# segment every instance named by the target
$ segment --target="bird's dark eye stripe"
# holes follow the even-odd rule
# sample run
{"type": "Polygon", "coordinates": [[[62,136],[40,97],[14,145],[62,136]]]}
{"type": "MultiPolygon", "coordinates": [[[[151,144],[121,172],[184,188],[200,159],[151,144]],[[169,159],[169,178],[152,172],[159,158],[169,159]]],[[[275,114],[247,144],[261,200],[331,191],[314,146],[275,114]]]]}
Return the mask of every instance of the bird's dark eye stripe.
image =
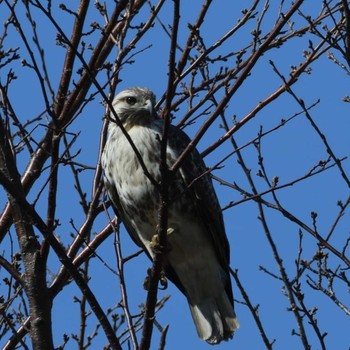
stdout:
{"type": "Polygon", "coordinates": [[[134,105],[137,101],[137,100],[136,98],[132,96],[129,96],[125,98],[126,102],[130,105],[134,105]]]}

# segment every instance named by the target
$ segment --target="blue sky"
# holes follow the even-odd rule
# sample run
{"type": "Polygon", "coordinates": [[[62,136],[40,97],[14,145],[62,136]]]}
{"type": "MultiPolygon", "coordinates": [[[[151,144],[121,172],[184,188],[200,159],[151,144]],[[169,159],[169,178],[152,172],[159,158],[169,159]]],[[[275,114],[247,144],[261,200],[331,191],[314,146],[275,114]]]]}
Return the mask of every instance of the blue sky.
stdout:
{"type": "MultiPolygon", "coordinates": [[[[251,202],[246,202],[224,211],[227,232],[231,245],[232,269],[238,269],[240,278],[253,303],[260,305],[259,314],[270,340],[276,339],[274,349],[291,349],[302,348],[299,339],[291,334],[292,329],[297,327],[293,314],[286,311],[290,304],[281,290],[283,283],[258,270],[260,265],[274,273],[279,273],[259,220],[257,205],[251,202]]],[[[304,73],[292,89],[309,105],[321,100],[310,112],[339,158],[349,155],[350,144],[349,131],[349,105],[341,100],[349,93],[349,77],[325,55],[314,64],[310,76],[304,73]]],[[[304,116],[300,115],[281,129],[263,138],[262,145],[265,165],[270,179],[278,175],[281,185],[304,175],[315,165],[328,157],[325,147],[304,116]]],[[[294,39],[278,50],[273,50],[262,57],[246,81],[233,97],[225,113],[229,121],[235,116],[238,121],[283,84],[273,71],[270,59],[287,78],[292,65],[298,66],[304,60],[303,55],[310,39],[317,43],[318,39],[309,35],[294,39]]],[[[289,211],[312,226],[310,212],[318,212],[318,225],[320,234],[328,232],[338,212],[337,201],[346,199],[349,191],[336,168],[279,191],[279,198],[289,211]]],[[[156,22],[155,28],[147,34],[139,44],[139,49],[153,45],[135,57],[135,63],[125,66],[121,73],[118,91],[130,86],[147,86],[161,97],[167,85],[168,38],[156,22]]],[[[156,317],[162,326],[170,324],[166,349],[207,349],[212,348],[197,337],[186,301],[177,289],[170,285],[167,290],[159,292],[159,298],[169,293],[172,297],[156,317]]],[[[103,114],[101,99],[97,97],[70,127],[69,132],[81,132],[75,151],[81,149],[79,161],[92,166],[96,165],[103,114]]],[[[326,343],[334,349],[349,349],[349,335],[339,331],[339,325],[349,328],[349,320],[329,299],[305,286],[307,306],[319,308],[318,317],[320,330],[328,332],[326,343]]],[[[300,111],[300,107],[287,93],[263,110],[234,135],[238,144],[243,145],[256,137],[261,126],[266,131],[300,111]]],[[[298,227],[273,210],[266,210],[271,232],[277,243],[288,273],[293,276],[298,248],[298,227]]],[[[44,109],[33,73],[19,64],[15,68],[19,78],[14,84],[12,96],[20,96],[22,103],[16,105],[16,110],[23,120],[32,118],[44,109]]],[[[67,169],[61,169],[61,195],[58,199],[58,212],[62,223],[57,232],[66,243],[70,241],[69,233],[73,231],[69,223],[71,217],[78,228],[84,218],[79,209],[71,175],[67,169]]],[[[241,18],[241,6],[235,2],[218,0],[209,13],[202,32],[209,47],[241,18]]],[[[264,348],[253,319],[246,307],[239,302],[243,300],[234,283],[236,310],[241,326],[232,341],[220,345],[218,349],[260,349],[264,348]]],[[[79,319],[68,315],[79,304],[72,304],[73,295],[80,295],[72,283],[55,299],[53,324],[56,345],[60,344],[63,334],[78,329],[79,319]]],[[[91,266],[91,287],[105,308],[118,303],[120,296],[118,280],[98,259],[93,259],[91,266]]],[[[145,301],[146,292],[141,287],[150,263],[143,254],[126,265],[127,285],[132,312],[138,313],[138,306],[145,301]]],[[[56,89],[65,51],[55,45],[55,32],[40,15],[37,20],[44,22],[39,31],[43,44],[47,46],[48,67],[54,89],[56,89]]],[[[235,157],[231,157],[220,170],[216,170],[214,174],[249,190],[245,176],[235,157]]],[[[187,23],[196,18],[199,4],[183,1],[179,37],[180,46],[185,42],[188,32],[187,23]]],[[[250,43],[255,21],[251,22],[223,47],[223,52],[236,51],[250,43]]],[[[332,241],[335,246],[342,246],[349,234],[349,215],[344,214],[332,241]]],[[[116,263],[112,236],[99,248],[98,255],[112,268],[116,263]]],[[[237,192],[215,183],[222,207],[241,198],[237,192]]],[[[216,122],[197,147],[202,151],[224,132],[216,122]]],[[[253,175],[258,171],[257,153],[252,145],[241,152],[253,175]]],[[[207,166],[212,165],[232,149],[228,142],[206,158],[207,166]]],[[[316,241],[304,232],[304,259],[310,259],[316,249],[316,241]]],[[[268,32],[276,19],[277,7],[272,4],[263,22],[262,30],[268,32]]],[[[136,247],[122,227],[122,245],[125,256],[136,251],[136,247]]],[[[82,174],[84,190],[90,195],[93,172],[88,170],[82,174]]],[[[160,19],[167,25],[171,22],[171,1],[160,12],[160,19]]],[[[71,17],[58,11],[59,19],[69,33],[71,17]]],[[[107,342],[101,333],[92,347],[99,350],[107,342]]],[[[93,229],[97,231],[107,223],[107,217],[102,214],[93,229]]],[[[254,177],[259,190],[263,191],[268,188],[261,178],[254,177]]],[[[152,350],[158,347],[159,333],[155,328],[152,350]]],[[[52,272],[56,272],[58,264],[57,259],[51,256],[52,272]]],[[[32,135],[39,137],[45,128],[39,125],[32,135]]],[[[194,135],[200,123],[186,130],[190,136],[194,135]]],[[[311,9],[311,4],[305,4],[305,12],[312,10],[315,16],[319,9],[311,9]]],[[[346,300],[347,290],[340,290],[342,299],[346,300]]],[[[349,174],[349,160],[342,164],[349,174]]],[[[295,27],[304,21],[297,16],[295,27]]],[[[11,33],[10,40],[16,40],[16,33],[11,33]]],[[[75,349],[73,341],[66,349],[75,349]]],[[[94,320],[88,330],[92,333],[94,320]]],[[[91,19],[96,11],[91,9],[91,19]]],[[[181,118],[181,108],[176,117],[181,118]]],[[[330,264],[337,263],[330,257],[330,264]]],[[[39,207],[44,213],[46,207],[39,207]]],[[[268,194],[265,199],[272,200],[268,194]]]]}

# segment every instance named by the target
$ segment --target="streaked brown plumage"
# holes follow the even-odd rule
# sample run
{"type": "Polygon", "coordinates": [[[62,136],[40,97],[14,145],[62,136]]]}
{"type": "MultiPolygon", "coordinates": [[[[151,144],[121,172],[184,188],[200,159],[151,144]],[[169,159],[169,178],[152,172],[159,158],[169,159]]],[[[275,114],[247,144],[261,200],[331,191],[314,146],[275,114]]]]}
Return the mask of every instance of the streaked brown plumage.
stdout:
{"type": "MultiPolygon", "coordinates": [[[[184,161],[169,188],[168,231],[168,239],[170,250],[166,255],[164,270],[167,276],[182,292],[187,298],[199,337],[212,344],[217,344],[232,337],[238,323],[233,308],[232,288],[229,273],[229,245],[225,232],[222,214],[210,177],[206,172],[206,167],[198,152],[194,150],[184,161]]],[[[109,128],[109,134],[102,158],[106,188],[117,214],[121,219],[132,238],[152,259],[153,253],[150,243],[156,231],[158,217],[159,197],[157,190],[144,173],[137,158],[128,141],[111,117],[109,128]]],[[[118,94],[113,101],[114,109],[137,148],[149,173],[156,181],[160,181],[160,143],[163,127],[163,121],[157,118],[154,111],[155,97],[150,90],[143,88],[131,88],[118,94]]],[[[170,125],[167,152],[167,162],[170,167],[174,163],[190,141],[187,135],[177,127],[170,125]]]]}

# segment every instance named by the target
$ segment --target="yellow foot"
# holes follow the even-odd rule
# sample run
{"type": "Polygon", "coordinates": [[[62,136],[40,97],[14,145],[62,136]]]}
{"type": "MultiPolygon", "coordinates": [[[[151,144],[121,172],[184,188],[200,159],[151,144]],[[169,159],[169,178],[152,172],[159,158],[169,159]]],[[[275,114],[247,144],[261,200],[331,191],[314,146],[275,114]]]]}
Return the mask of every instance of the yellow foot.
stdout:
{"type": "Polygon", "coordinates": [[[154,234],[156,235],[153,235],[151,241],[150,240],[149,246],[152,250],[157,249],[157,248],[159,245],[159,238],[158,234],[154,234]]]}
{"type": "MultiPolygon", "coordinates": [[[[155,252],[159,252],[163,249],[162,248],[159,243],[159,238],[158,234],[154,234],[156,235],[153,235],[149,244],[149,247],[155,252]]],[[[176,229],[171,227],[167,229],[167,236],[169,237],[174,233],[176,229]]],[[[169,249],[169,245],[168,243],[168,247],[169,249]]]]}

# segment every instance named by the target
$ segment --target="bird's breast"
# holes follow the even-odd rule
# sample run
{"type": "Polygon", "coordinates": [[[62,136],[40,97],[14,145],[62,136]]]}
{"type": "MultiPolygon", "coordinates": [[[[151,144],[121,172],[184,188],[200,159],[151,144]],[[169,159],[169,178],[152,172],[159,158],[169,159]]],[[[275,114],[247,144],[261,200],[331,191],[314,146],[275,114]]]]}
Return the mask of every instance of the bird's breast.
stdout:
{"type": "MultiPolygon", "coordinates": [[[[157,197],[156,189],[150,180],[145,174],[140,162],[131,145],[119,128],[110,135],[106,145],[104,157],[106,166],[104,166],[105,170],[105,175],[109,183],[113,184],[116,188],[122,202],[127,206],[131,203],[134,205],[143,206],[147,205],[149,207],[156,204],[154,199],[157,197]]],[[[141,126],[135,126],[128,131],[134,145],[137,149],[148,172],[153,179],[158,182],[160,178],[160,172],[159,168],[160,160],[160,150],[159,131],[141,126]]]]}

